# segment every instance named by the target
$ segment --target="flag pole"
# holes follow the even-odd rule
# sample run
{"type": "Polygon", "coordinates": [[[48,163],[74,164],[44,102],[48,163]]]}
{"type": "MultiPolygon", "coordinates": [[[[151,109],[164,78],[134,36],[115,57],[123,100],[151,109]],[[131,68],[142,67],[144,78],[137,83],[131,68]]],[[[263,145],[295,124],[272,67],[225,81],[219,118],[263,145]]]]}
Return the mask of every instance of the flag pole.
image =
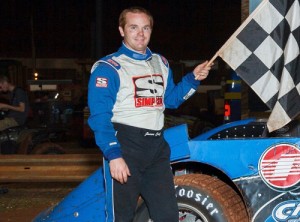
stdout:
{"type": "Polygon", "coordinates": [[[253,18],[265,5],[270,0],[263,0],[256,8],[247,18],[240,26],[231,36],[225,43],[215,54],[209,61],[207,65],[207,66],[211,65],[214,61],[220,54],[222,52],[225,50],[241,31],[241,30],[245,28],[245,27],[253,18]]]}

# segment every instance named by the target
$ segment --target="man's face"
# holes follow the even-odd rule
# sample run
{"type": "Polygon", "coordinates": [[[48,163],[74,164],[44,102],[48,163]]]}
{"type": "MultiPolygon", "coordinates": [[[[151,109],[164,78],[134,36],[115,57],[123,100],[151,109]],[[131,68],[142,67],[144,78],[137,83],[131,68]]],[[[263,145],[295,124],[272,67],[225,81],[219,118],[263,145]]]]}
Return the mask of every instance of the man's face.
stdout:
{"type": "Polygon", "coordinates": [[[152,30],[150,23],[149,17],[146,14],[142,13],[132,13],[130,12],[126,14],[126,23],[124,29],[121,27],[119,27],[120,35],[124,38],[124,42],[128,48],[129,48],[140,53],[145,53],[151,36],[152,30]]]}
{"type": "Polygon", "coordinates": [[[5,80],[4,82],[0,82],[0,92],[7,92],[8,90],[8,84],[5,80]]]}

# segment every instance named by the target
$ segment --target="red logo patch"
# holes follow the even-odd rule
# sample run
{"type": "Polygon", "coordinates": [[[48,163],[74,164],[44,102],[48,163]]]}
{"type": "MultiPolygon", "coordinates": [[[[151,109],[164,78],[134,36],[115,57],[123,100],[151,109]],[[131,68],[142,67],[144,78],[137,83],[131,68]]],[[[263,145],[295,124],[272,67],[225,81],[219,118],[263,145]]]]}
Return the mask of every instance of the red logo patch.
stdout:
{"type": "Polygon", "coordinates": [[[106,88],[108,85],[108,79],[106,78],[101,77],[97,77],[96,80],[96,87],[101,87],[106,88]]]}
{"type": "Polygon", "coordinates": [[[151,76],[150,75],[135,77],[134,76],[133,81],[135,88],[135,93],[134,97],[135,101],[135,107],[162,107],[163,105],[163,101],[164,85],[163,78],[160,74],[155,74],[151,76]]]}
{"type": "Polygon", "coordinates": [[[300,180],[300,151],[297,146],[289,144],[278,144],[271,147],[263,153],[260,159],[259,164],[259,172],[264,181],[267,185],[275,190],[283,191],[293,190],[300,180]]]}
{"type": "Polygon", "coordinates": [[[120,65],[119,64],[113,60],[112,59],[108,59],[107,61],[116,67],[120,65]]]}

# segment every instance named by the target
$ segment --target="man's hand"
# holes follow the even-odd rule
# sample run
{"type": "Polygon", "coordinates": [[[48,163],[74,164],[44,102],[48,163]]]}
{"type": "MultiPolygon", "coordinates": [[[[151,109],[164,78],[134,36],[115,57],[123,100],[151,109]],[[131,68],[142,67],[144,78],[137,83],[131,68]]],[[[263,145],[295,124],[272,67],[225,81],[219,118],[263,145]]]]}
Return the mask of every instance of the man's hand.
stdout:
{"type": "Polygon", "coordinates": [[[129,175],[130,177],[131,175],[129,169],[124,159],[122,158],[116,158],[118,159],[114,159],[109,162],[110,168],[110,170],[112,178],[116,180],[122,184],[126,183],[129,175]]]}
{"type": "Polygon", "coordinates": [[[18,106],[13,106],[8,104],[0,103],[0,110],[12,110],[20,112],[24,112],[25,110],[25,103],[21,102],[20,102],[18,106]]]}
{"type": "Polygon", "coordinates": [[[214,64],[208,64],[208,61],[207,61],[203,63],[198,65],[193,71],[193,73],[195,77],[196,80],[201,80],[205,79],[208,75],[212,65],[214,64]]]}

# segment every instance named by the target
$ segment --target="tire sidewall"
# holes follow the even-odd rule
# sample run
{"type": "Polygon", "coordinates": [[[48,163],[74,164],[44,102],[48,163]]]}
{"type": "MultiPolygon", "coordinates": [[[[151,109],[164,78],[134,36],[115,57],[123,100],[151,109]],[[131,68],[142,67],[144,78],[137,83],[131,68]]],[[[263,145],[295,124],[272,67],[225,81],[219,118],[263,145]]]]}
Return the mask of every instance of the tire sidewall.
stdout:
{"type": "Polygon", "coordinates": [[[202,218],[204,217],[207,221],[226,222],[227,220],[224,216],[224,214],[221,205],[205,190],[198,188],[197,188],[190,186],[180,185],[176,185],[175,187],[177,200],[179,206],[179,210],[180,212],[182,210],[182,206],[186,206],[188,209],[193,211],[199,215],[200,214],[202,218]]]}
{"type": "MultiPolygon", "coordinates": [[[[202,219],[206,218],[206,221],[225,222],[228,220],[224,216],[222,208],[218,202],[206,191],[202,189],[197,188],[190,186],[180,185],[176,185],[175,187],[177,200],[179,211],[183,211],[183,207],[196,213],[200,214],[202,219]]],[[[148,210],[144,202],[142,202],[137,209],[135,217],[134,222],[149,222],[149,215],[148,210]]]]}

